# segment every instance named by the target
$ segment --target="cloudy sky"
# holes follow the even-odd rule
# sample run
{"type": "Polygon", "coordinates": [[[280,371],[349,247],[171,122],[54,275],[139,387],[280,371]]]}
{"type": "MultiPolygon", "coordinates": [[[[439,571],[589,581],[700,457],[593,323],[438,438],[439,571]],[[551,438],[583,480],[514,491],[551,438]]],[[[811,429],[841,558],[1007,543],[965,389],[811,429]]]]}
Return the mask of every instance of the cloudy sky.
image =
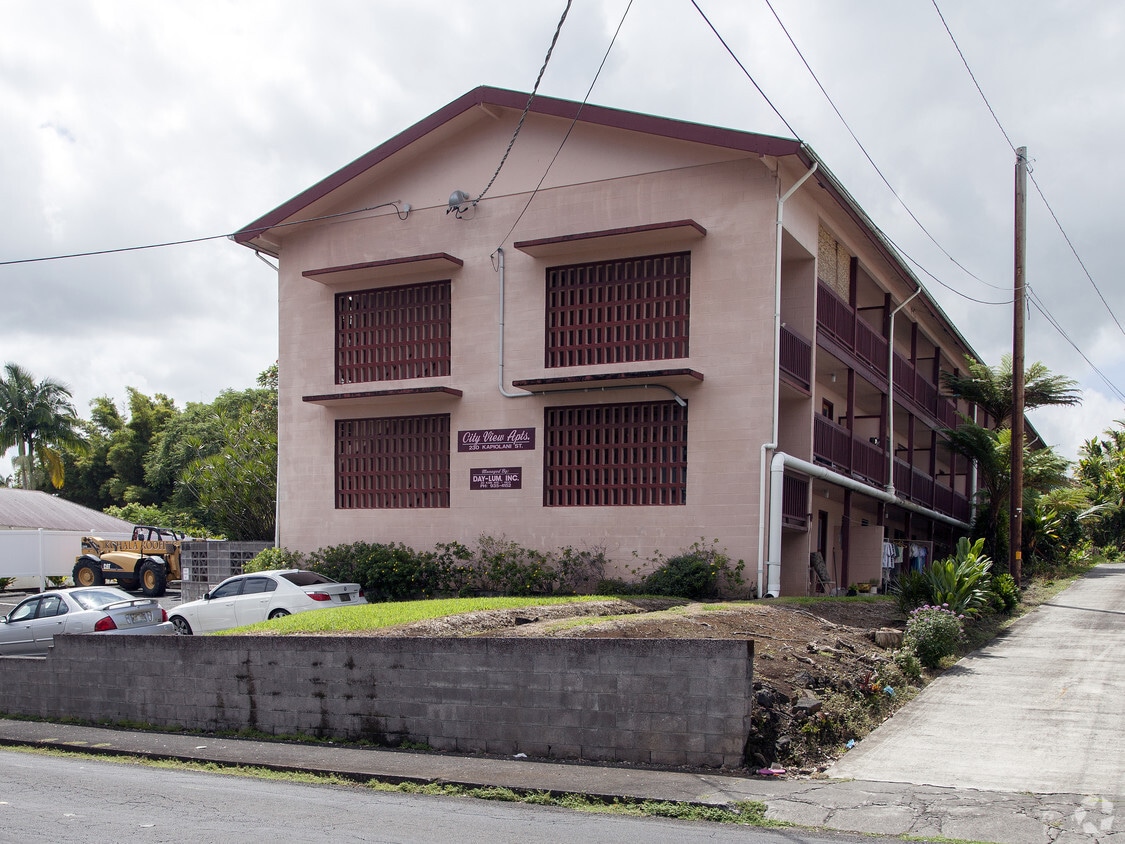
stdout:
{"type": "MultiPolygon", "coordinates": [[[[0,358],[67,383],[82,416],[98,394],[124,400],[127,386],[187,401],[210,401],[224,388],[242,389],[277,358],[275,273],[248,251],[224,237],[478,84],[531,91],[566,0],[194,0],[185,4],[143,0],[3,0],[0,40],[0,358]],[[197,239],[197,243],[121,252],[110,250],[197,239]],[[108,254],[36,260],[89,252],[108,254]]],[[[1125,416],[1125,289],[1119,280],[1124,171],[1111,159],[1125,128],[1125,4],[1110,0],[770,0],[673,0],[574,0],[539,91],[549,96],[591,103],[703,123],[801,138],[816,151],[881,228],[921,267],[915,272],[988,364],[1011,348],[1014,146],[1028,146],[1035,181],[1030,185],[1027,277],[1035,303],[1028,316],[1027,357],[1081,382],[1083,408],[1031,416],[1044,438],[1072,458],[1082,442],[1125,416]],[[764,93],[769,104],[708,27],[701,8],[764,93]],[[620,31],[595,85],[595,74],[620,23],[620,31]],[[958,52],[958,47],[988,100],[986,105],[958,52]],[[848,125],[822,93],[806,61],[848,125]]]]}

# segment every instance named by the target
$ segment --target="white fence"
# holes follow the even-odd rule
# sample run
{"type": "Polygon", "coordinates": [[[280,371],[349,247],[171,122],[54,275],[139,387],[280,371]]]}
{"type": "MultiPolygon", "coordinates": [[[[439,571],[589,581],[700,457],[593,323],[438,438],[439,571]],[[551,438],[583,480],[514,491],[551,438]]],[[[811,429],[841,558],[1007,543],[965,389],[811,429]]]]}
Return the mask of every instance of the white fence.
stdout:
{"type": "MultiPolygon", "coordinates": [[[[76,558],[81,552],[81,539],[92,532],[49,530],[39,529],[35,530],[0,530],[0,577],[15,577],[16,581],[11,588],[45,588],[47,577],[70,577],[76,558]]],[[[98,533],[104,539],[130,539],[130,533],[110,534],[98,533]]]]}

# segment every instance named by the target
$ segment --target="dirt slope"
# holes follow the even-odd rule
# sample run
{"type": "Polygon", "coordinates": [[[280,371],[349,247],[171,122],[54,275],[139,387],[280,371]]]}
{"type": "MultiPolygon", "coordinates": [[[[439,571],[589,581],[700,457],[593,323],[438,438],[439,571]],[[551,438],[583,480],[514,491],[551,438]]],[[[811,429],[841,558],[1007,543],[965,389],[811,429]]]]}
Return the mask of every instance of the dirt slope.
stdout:
{"type": "Polygon", "coordinates": [[[623,599],[513,610],[486,611],[387,628],[374,635],[612,638],[697,638],[752,639],[755,643],[755,673],[756,708],[753,731],[746,751],[749,767],[786,767],[790,774],[811,774],[824,767],[849,737],[857,737],[890,713],[908,694],[883,699],[883,686],[873,690],[873,676],[878,666],[887,664],[888,652],[874,643],[874,632],[883,627],[903,628],[903,621],[892,600],[878,599],[826,599],[801,606],[777,602],[709,604],[653,599],[623,599]]]}

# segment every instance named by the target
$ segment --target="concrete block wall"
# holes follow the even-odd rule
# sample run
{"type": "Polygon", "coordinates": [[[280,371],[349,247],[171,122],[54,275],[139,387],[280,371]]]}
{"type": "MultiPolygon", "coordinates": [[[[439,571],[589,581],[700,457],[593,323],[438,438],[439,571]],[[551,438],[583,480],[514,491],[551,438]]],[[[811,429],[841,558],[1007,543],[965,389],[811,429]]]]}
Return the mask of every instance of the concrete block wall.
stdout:
{"type": "Polygon", "coordinates": [[[48,658],[0,658],[0,713],[222,731],[252,729],[274,735],[304,734],[393,745],[405,741],[423,743],[439,751],[526,754],[533,757],[721,767],[741,766],[751,718],[753,643],[733,640],[449,639],[358,637],[132,637],[128,642],[109,636],[60,636],[48,658]]]}
{"type": "Polygon", "coordinates": [[[224,540],[190,540],[182,543],[181,554],[181,565],[184,576],[181,582],[181,600],[185,602],[200,599],[211,588],[230,576],[242,573],[243,565],[264,549],[273,546],[268,542],[235,542],[224,540]]]}

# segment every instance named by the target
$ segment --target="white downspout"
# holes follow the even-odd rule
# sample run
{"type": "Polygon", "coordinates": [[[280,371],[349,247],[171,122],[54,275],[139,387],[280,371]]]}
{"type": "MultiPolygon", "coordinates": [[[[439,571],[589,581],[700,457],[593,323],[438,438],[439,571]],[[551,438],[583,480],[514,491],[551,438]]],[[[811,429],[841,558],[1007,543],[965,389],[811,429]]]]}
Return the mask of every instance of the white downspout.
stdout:
{"type": "Polygon", "coordinates": [[[498,387],[501,395],[508,398],[528,397],[534,394],[527,392],[512,392],[507,390],[505,386],[505,266],[504,251],[502,247],[497,247],[496,251],[497,259],[497,267],[499,279],[499,303],[498,314],[499,339],[498,362],[498,387]]]}
{"type": "MultiPolygon", "coordinates": [[[[767,474],[766,453],[778,448],[779,427],[780,369],[781,291],[783,218],[784,204],[818,169],[819,161],[813,161],[811,168],[787,191],[778,197],[775,236],[775,254],[772,401],[772,420],[770,441],[761,445],[760,462],[759,518],[757,589],[757,597],[763,597],[763,581],[768,575],[771,587],[766,591],[766,596],[778,596],[780,589],[780,552],[777,557],[771,555],[770,560],[776,560],[777,574],[768,573],[765,556],[766,528],[766,486],[767,474]]],[[[778,168],[778,183],[780,192],[781,172],[778,168]]],[[[778,547],[780,550],[780,531],[778,537],[778,547]]]]}
{"type": "Polygon", "coordinates": [[[920,287],[897,307],[892,310],[889,320],[888,361],[888,416],[886,433],[888,453],[888,479],[884,489],[893,496],[895,494],[894,477],[894,458],[895,454],[894,439],[894,333],[895,315],[923,291],[920,287]]]}

